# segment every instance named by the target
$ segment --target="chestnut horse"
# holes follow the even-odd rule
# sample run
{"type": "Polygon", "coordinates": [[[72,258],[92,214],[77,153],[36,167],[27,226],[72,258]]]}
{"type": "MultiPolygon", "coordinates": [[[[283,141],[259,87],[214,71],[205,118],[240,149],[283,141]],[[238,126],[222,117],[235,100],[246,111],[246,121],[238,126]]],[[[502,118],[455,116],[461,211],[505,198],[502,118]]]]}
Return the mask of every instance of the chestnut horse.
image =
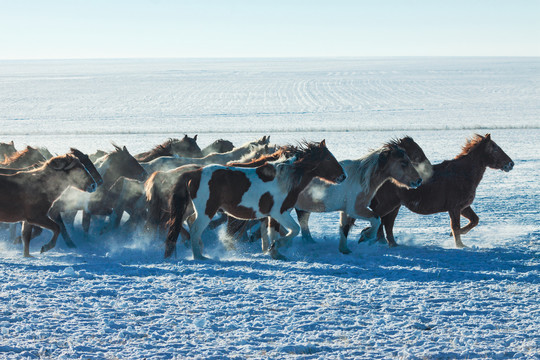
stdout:
{"type": "MultiPolygon", "coordinates": [[[[204,259],[201,250],[201,234],[217,211],[221,209],[226,213],[240,219],[259,219],[271,216],[282,225],[288,232],[282,240],[287,241],[298,234],[299,227],[290,214],[299,194],[315,176],[331,182],[342,183],[346,177],[344,170],[327,148],[324,140],[320,143],[307,143],[295,156],[288,160],[275,165],[268,163],[256,168],[227,167],[218,165],[210,165],[198,170],[187,172],[180,176],[174,188],[170,201],[170,226],[166,241],[165,258],[171,256],[176,247],[177,238],[181,231],[188,233],[183,227],[183,220],[192,213],[186,212],[188,205],[192,206],[196,217],[190,228],[190,236],[194,259],[204,259]]],[[[275,259],[285,259],[278,253],[275,241],[270,248],[270,255],[275,259]]]]}
{"type": "Polygon", "coordinates": [[[193,138],[189,138],[187,134],[181,139],[172,138],[150,150],[146,152],[135,155],[135,159],[141,162],[147,162],[162,156],[171,156],[175,155],[189,157],[196,157],[194,158],[203,157],[202,152],[196,142],[197,138],[197,134],[193,138]]]}
{"type": "Polygon", "coordinates": [[[98,183],[77,157],[71,153],[66,155],[54,157],[36,169],[28,171],[24,171],[11,175],[0,175],[0,186],[3,190],[0,194],[0,222],[15,222],[24,221],[22,230],[24,247],[24,257],[30,257],[29,247],[32,224],[52,231],[53,235],[49,243],[55,243],[60,231],[59,225],[54,222],[47,214],[51,205],[67,187],[72,186],[91,193],[97,189],[98,183]]]}
{"type": "MultiPolygon", "coordinates": [[[[468,140],[461,153],[452,160],[448,160],[433,166],[433,176],[419,187],[412,190],[403,188],[389,181],[381,187],[373,199],[371,206],[375,213],[382,217],[382,223],[378,229],[378,236],[384,238],[383,226],[386,231],[388,244],[392,246],[397,246],[393,234],[393,225],[401,205],[404,205],[413,212],[424,215],[442,212],[448,212],[450,216],[452,232],[456,248],[465,248],[460,236],[465,234],[478,224],[479,219],[476,213],[472,210],[471,205],[475,197],[476,189],[480,182],[487,167],[507,172],[513,169],[514,163],[511,159],[491,138],[490,133],[483,136],[477,134],[472,139],[468,140]],[[465,226],[460,228],[460,216],[467,218],[470,222],[465,226]]],[[[361,236],[360,241],[364,240],[366,236],[361,236]]]]}
{"type": "Polygon", "coordinates": [[[314,242],[310,232],[308,224],[310,212],[323,212],[340,211],[339,233],[340,237],[339,250],[345,254],[351,253],[347,246],[347,237],[351,225],[349,219],[362,218],[370,218],[374,221],[371,211],[367,208],[371,200],[380,186],[389,179],[393,179],[407,187],[417,187],[420,183],[419,174],[423,182],[432,175],[432,166],[421,148],[412,138],[408,137],[390,141],[381,148],[369,154],[358,160],[351,160],[341,161],[342,165],[350,175],[346,182],[337,186],[319,186],[320,182],[316,180],[305,189],[300,195],[296,210],[302,233],[302,237],[305,242],[314,242]]]}

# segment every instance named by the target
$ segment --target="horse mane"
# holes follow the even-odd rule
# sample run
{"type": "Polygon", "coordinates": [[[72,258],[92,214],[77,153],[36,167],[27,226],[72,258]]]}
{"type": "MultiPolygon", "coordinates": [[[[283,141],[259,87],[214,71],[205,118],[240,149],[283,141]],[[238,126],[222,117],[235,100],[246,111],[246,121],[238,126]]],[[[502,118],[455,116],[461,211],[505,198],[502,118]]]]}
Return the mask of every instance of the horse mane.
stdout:
{"type": "Polygon", "coordinates": [[[37,149],[30,146],[25,147],[27,148],[21,150],[14,153],[8,157],[6,157],[4,161],[0,163],[0,165],[8,165],[14,162],[22,157],[27,155],[30,151],[38,151],[37,149]]]}
{"type": "Polygon", "coordinates": [[[489,134],[484,137],[484,136],[477,134],[475,134],[472,138],[468,139],[467,140],[466,144],[462,147],[462,149],[461,153],[456,156],[455,159],[458,159],[468,154],[479,145],[487,138],[489,134]]]}
{"type": "MultiPolygon", "coordinates": [[[[347,174],[351,177],[351,181],[357,182],[366,194],[371,191],[371,179],[373,175],[379,168],[379,157],[381,153],[391,151],[397,147],[398,147],[402,139],[392,139],[379,148],[374,150],[372,150],[365,155],[358,159],[350,161],[352,166],[347,167],[347,174]]],[[[343,164],[346,166],[349,161],[347,161],[343,164]]]]}
{"type": "MultiPolygon", "coordinates": [[[[247,162],[242,162],[242,159],[235,161],[228,162],[226,165],[228,166],[247,167],[258,167],[263,165],[268,162],[276,161],[282,157],[289,158],[293,156],[298,152],[297,148],[291,145],[282,146],[272,154],[265,154],[255,159],[253,159],[247,162]]],[[[244,158],[248,157],[253,153],[250,153],[243,157],[244,158]]]]}
{"type": "Polygon", "coordinates": [[[182,140],[175,138],[168,138],[164,143],[156,145],[155,147],[148,151],[140,154],[136,156],[137,160],[145,162],[148,158],[152,158],[164,156],[172,156],[172,149],[173,145],[178,143],[182,140]]]}

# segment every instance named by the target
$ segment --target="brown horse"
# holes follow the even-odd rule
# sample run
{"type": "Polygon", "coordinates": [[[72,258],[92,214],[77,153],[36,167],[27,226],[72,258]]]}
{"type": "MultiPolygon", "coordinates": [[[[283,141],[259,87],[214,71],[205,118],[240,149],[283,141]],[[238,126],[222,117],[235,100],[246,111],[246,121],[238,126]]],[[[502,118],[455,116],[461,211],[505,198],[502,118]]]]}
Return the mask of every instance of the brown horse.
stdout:
{"type": "Polygon", "coordinates": [[[26,148],[20,151],[14,153],[10,156],[6,158],[3,162],[0,162],[0,167],[5,168],[23,168],[34,165],[40,162],[46,161],[46,159],[38,149],[28,146],[26,148]]]}
{"type": "Polygon", "coordinates": [[[24,221],[23,226],[24,257],[30,257],[29,247],[32,224],[53,231],[53,236],[49,243],[54,243],[60,232],[60,227],[47,214],[52,204],[68,186],[72,186],[87,192],[94,192],[99,184],[77,157],[72,154],[54,157],[36,169],[9,175],[0,175],[0,186],[3,190],[0,194],[0,222],[15,222],[24,221]]]}
{"type": "Polygon", "coordinates": [[[172,138],[157,146],[149,151],[135,155],[134,158],[140,162],[148,162],[162,156],[171,156],[176,155],[186,157],[190,157],[199,158],[203,156],[202,152],[196,142],[197,138],[197,135],[190,139],[186,134],[182,139],[178,139],[172,138]]]}
{"type": "MultiPolygon", "coordinates": [[[[465,234],[478,224],[479,219],[476,213],[472,210],[471,205],[475,197],[476,189],[480,182],[487,167],[507,172],[513,169],[514,163],[511,159],[491,138],[490,133],[484,136],[476,135],[472,139],[468,140],[461,153],[454,160],[448,160],[433,166],[433,176],[416,189],[405,189],[391,182],[384,184],[378,191],[371,204],[371,208],[382,217],[382,223],[378,230],[378,236],[384,238],[383,226],[386,231],[388,244],[392,246],[397,246],[393,234],[393,225],[401,205],[404,205],[413,212],[425,215],[443,212],[449,212],[452,231],[457,249],[465,247],[461,240],[461,235],[465,234]],[[470,222],[465,226],[460,228],[460,216],[467,218],[470,222]]],[[[365,238],[361,235],[360,242],[365,238]]]]}
{"type": "MultiPolygon", "coordinates": [[[[299,231],[299,227],[290,214],[290,210],[295,204],[299,194],[314,177],[320,177],[334,183],[341,183],[346,177],[343,169],[327,148],[324,140],[320,143],[310,143],[305,145],[295,157],[278,164],[266,164],[256,168],[227,167],[218,165],[210,165],[198,170],[187,172],[180,176],[174,188],[170,203],[171,218],[169,222],[170,226],[166,242],[165,258],[171,256],[176,247],[177,238],[183,228],[183,221],[192,214],[185,211],[192,205],[196,217],[190,229],[190,235],[194,259],[204,259],[201,250],[201,234],[219,209],[228,214],[241,219],[257,219],[272,217],[287,229],[288,233],[281,241],[292,239],[299,231]]],[[[285,259],[278,253],[275,241],[270,248],[270,255],[275,259],[285,259]]]]}
{"type": "Polygon", "coordinates": [[[0,142],[0,161],[4,161],[4,159],[12,155],[13,154],[17,151],[15,147],[14,146],[14,142],[12,141],[9,143],[4,143],[0,142]]]}

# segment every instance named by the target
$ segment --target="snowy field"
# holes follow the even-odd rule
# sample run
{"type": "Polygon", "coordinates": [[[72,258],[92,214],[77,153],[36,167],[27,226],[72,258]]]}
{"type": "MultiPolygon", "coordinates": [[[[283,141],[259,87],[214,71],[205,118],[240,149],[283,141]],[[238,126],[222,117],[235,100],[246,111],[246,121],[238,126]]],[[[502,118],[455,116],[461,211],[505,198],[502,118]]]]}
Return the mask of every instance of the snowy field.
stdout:
{"type": "Polygon", "coordinates": [[[95,359],[292,359],[540,359],[540,184],[540,58],[385,58],[357,59],[58,61],[0,61],[0,142],[14,140],[18,150],[27,144],[45,146],[55,153],[65,153],[71,145],[87,152],[112,148],[111,141],[127,146],[132,153],[144,151],[170,137],[198,134],[201,148],[221,137],[240,144],[267,134],[278,145],[303,139],[325,140],[338,159],[356,158],[396,136],[411,135],[434,164],[454,157],[470,135],[489,133],[517,164],[511,173],[487,169],[473,205],[481,223],[462,239],[469,249],[454,249],[447,213],[423,217],[402,209],[394,227],[399,248],[355,242],[365,224],[359,221],[349,237],[350,256],[338,253],[337,214],[312,215],[311,228],[317,244],[306,246],[298,239],[284,253],[290,261],[275,261],[260,253],[260,244],[240,244],[228,251],[213,231],[205,232],[205,251],[213,260],[203,262],[191,260],[191,250],[179,245],[177,259],[163,261],[163,248],[136,233],[99,236],[96,222],[86,240],[78,222],[71,231],[79,248],[68,250],[61,239],[55,250],[39,256],[39,248],[48,240],[49,232],[31,242],[34,259],[23,259],[21,246],[10,244],[7,230],[0,230],[0,359],[95,359]]]}

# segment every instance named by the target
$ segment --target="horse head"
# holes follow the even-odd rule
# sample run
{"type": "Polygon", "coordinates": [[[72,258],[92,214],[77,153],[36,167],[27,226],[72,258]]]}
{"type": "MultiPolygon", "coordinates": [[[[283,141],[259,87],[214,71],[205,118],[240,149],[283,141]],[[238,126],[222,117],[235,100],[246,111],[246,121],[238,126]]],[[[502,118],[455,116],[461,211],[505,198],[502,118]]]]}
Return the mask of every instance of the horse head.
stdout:
{"type": "Polygon", "coordinates": [[[347,175],[342,167],[326,146],[325,140],[323,140],[319,143],[305,143],[301,145],[300,152],[297,156],[297,162],[302,164],[305,169],[315,177],[319,177],[333,183],[341,183],[346,179],[347,175]]]}
{"type": "Polygon", "coordinates": [[[50,167],[55,171],[59,172],[61,171],[66,173],[68,178],[68,184],[86,192],[93,192],[97,189],[98,185],[95,179],[79,159],[74,155],[68,152],[68,154],[51,158],[45,165],[50,167]]]}
{"type": "Polygon", "coordinates": [[[387,143],[382,149],[378,158],[378,167],[388,176],[394,179],[399,183],[411,188],[416,188],[421,185],[422,179],[414,166],[405,150],[393,143],[387,143]]]}

